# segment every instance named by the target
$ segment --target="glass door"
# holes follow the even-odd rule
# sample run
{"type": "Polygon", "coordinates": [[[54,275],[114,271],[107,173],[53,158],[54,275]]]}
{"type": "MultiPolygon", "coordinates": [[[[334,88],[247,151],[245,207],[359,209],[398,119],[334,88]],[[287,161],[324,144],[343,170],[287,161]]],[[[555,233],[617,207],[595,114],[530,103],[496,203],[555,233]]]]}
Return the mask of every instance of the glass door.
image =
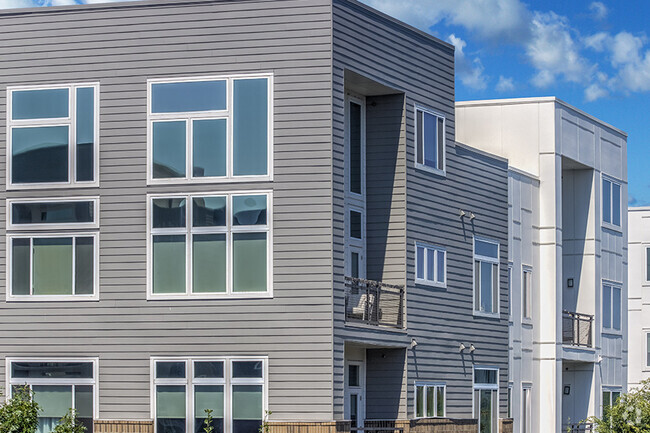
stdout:
{"type": "Polygon", "coordinates": [[[365,177],[366,169],[366,132],[365,99],[348,95],[346,99],[345,144],[345,165],[346,169],[345,182],[345,219],[346,275],[357,278],[366,278],[366,181],[365,177]]]}

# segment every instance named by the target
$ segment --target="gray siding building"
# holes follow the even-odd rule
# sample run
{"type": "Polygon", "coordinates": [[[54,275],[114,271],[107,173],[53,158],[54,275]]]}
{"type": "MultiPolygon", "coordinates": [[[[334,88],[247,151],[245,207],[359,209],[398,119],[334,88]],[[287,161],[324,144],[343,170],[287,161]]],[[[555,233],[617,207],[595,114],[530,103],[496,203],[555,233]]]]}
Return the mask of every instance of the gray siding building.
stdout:
{"type": "Polygon", "coordinates": [[[212,409],[217,433],[256,433],[265,416],[276,428],[298,422],[304,428],[354,429],[412,419],[474,425],[481,432],[498,432],[500,418],[507,418],[508,342],[508,161],[455,142],[454,47],[352,0],[146,0],[141,2],[3,11],[0,20],[0,141],[1,200],[0,227],[7,239],[0,246],[0,291],[6,295],[0,304],[0,376],[7,388],[28,384],[43,407],[41,431],[47,433],[69,407],[76,407],[83,422],[98,432],[120,427],[161,433],[201,431],[206,409],[212,409]]]}

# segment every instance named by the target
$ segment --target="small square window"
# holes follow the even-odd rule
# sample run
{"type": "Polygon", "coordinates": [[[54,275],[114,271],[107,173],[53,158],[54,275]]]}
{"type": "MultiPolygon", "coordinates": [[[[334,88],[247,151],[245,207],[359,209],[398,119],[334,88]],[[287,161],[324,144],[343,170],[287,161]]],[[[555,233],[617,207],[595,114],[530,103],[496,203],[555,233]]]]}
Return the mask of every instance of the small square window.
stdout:
{"type": "Polygon", "coordinates": [[[447,253],[445,249],[438,247],[416,243],[416,284],[431,285],[445,287],[446,283],[446,257],[447,253]]]}

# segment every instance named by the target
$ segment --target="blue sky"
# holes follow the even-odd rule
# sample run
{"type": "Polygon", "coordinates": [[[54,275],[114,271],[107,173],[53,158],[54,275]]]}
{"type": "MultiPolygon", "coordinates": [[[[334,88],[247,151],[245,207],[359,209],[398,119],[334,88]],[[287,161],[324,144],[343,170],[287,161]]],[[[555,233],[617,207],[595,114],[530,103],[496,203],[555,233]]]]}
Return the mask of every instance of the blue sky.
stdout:
{"type": "MultiPolygon", "coordinates": [[[[586,1],[551,0],[528,2],[517,0],[362,0],[368,4],[456,45],[457,100],[542,96],[555,96],[623,130],[628,133],[629,205],[650,205],[650,153],[646,149],[650,134],[650,40],[646,34],[647,18],[650,14],[650,1],[625,2],[612,0],[586,1]]],[[[98,3],[104,0],[0,0],[0,8],[98,3]]]]}

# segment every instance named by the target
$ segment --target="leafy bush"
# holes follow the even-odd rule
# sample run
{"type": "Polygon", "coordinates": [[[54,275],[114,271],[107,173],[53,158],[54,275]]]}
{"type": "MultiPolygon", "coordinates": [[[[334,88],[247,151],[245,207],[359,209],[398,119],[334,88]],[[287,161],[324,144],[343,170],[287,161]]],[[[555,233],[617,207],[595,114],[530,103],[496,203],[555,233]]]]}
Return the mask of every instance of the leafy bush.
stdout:
{"type": "Polygon", "coordinates": [[[12,397],[5,402],[0,408],[0,433],[35,433],[38,427],[38,413],[40,409],[38,405],[33,398],[33,392],[28,386],[17,388],[14,392],[12,397]]]}
{"type": "Polygon", "coordinates": [[[74,409],[69,409],[67,413],[63,416],[54,430],[53,433],[86,433],[86,427],[79,422],[77,418],[77,411],[74,409]]]}
{"type": "Polygon", "coordinates": [[[612,407],[606,410],[602,418],[594,417],[590,418],[586,421],[594,423],[596,433],[650,433],[650,380],[646,380],[642,382],[640,387],[632,390],[628,394],[624,394],[614,403],[612,407]]]}

